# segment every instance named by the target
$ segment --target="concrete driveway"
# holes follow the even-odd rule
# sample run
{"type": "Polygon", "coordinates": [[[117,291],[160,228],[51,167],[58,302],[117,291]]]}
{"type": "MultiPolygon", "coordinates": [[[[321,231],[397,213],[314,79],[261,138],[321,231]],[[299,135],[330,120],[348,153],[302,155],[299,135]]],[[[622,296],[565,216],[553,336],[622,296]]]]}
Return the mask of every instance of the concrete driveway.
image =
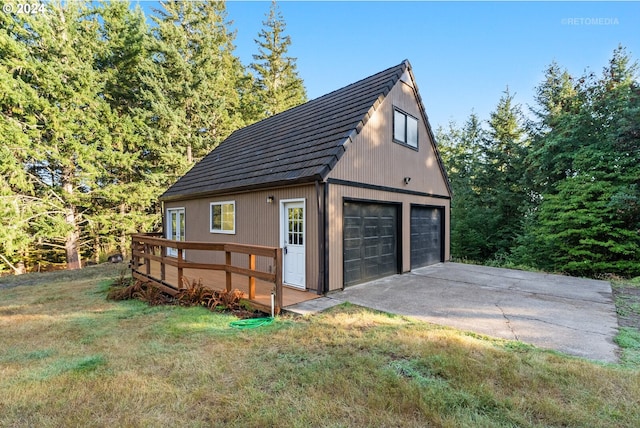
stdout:
{"type": "Polygon", "coordinates": [[[331,294],[320,301],[309,301],[310,305],[329,305],[347,302],[391,313],[410,316],[429,322],[501,338],[515,340],[589,359],[610,362],[617,362],[617,348],[612,338],[617,334],[618,324],[610,283],[603,281],[455,263],[441,263],[400,275],[396,275],[356,286],[331,294]]]}

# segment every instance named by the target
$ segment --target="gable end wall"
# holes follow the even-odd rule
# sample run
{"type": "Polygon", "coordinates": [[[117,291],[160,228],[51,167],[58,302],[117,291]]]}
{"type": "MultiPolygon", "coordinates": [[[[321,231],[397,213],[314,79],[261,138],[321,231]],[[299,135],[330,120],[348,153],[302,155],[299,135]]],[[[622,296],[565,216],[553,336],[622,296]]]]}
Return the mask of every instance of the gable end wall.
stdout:
{"type": "Polygon", "coordinates": [[[377,108],[359,134],[355,136],[338,163],[328,176],[328,199],[329,279],[328,290],[333,291],[343,289],[343,204],[345,199],[398,204],[400,211],[400,246],[401,262],[399,268],[400,272],[408,272],[410,268],[410,214],[412,204],[444,208],[444,261],[450,260],[450,194],[435,153],[429,131],[423,117],[412,84],[410,76],[407,72],[377,108]],[[393,142],[393,111],[395,107],[419,119],[418,150],[393,142]],[[408,184],[403,183],[406,176],[412,178],[408,184]]]}
{"type": "Polygon", "coordinates": [[[363,129],[355,137],[338,163],[330,173],[328,178],[376,185],[442,196],[450,196],[445,179],[440,169],[427,126],[424,122],[412,85],[399,81],[369,119],[363,129]],[[403,111],[419,119],[418,150],[393,142],[393,112],[394,106],[403,111]],[[405,185],[403,181],[404,177],[410,177],[411,181],[405,185]]]}

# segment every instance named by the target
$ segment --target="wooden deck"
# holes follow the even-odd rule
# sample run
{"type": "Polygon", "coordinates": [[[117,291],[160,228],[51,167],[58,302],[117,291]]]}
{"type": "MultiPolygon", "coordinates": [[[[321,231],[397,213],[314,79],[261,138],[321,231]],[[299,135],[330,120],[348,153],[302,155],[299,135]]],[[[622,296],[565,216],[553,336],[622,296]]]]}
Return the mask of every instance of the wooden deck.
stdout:
{"type": "Polygon", "coordinates": [[[237,244],[211,243],[167,240],[155,234],[134,234],[132,238],[132,253],[131,268],[133,277],[145,281],[149,281],[168,293],[174,295],[187,284],[201,282],[203,286],[216,290],[228,290],[237,289],[243,292],[246,299],[256,308],[268,313],[272,310],[277,314],[284,307],[320,297],[315,293],[283,286],[281,273],[282,259],[282,250],[278,248],[237,244]],[[190,250],[203,251],[207,254],[223,253],[225,263],[194,263],[184,259],[183,254],[190,250]],[[272,262],[268,272],[256,268],[256,257],[268,257],[272,262]],[[246,267],[232,264],[233,254],[246,255],[246,267]],[[176,253],[169,257],[169,249],[176,253]]]}
{"type": "MultiPolygon", "coordinates": [[[[214,290],[224,290],[226,286],[226,276],[224,271],[185,268],[183,271],[183,279],[189,283],[201,280],[203,285],[214,290]]],[[[315,293],[297,289],[283,285],[283,307],[285,307],[320,297],[315,293]]],[[[255,279],[255,301],[266,306],[270,306],[271,302],[271,293],[275,291],[275,284],[258,279],[255,279]]],[[[242,275],[236,274],[232,274],[232,289],[238,289],[244,293],[247,299],[249,296],[249,279],[242,275]]],[[[165,282],[170,285],[176,288],[177,284],[177,267],[171,266],[165,266],[165,282]]],[[[151,276],[158,280],[161,276],[161,267],[160,262],[155,261],[151,261],[151,276]]],[[[143,264],[136,269],[137,273],[144,275],[146,267],[143,264]]]]}

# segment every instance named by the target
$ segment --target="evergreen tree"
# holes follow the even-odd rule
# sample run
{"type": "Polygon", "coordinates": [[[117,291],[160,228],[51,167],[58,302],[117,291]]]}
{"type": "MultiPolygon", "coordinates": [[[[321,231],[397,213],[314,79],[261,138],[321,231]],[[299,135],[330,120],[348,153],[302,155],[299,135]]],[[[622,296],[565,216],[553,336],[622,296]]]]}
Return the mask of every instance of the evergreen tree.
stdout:
{"type": "Polygon", "coordinates": [[[144,15],[139,7],[132,10],[128,1],[116,2],[105,2],[93,11],[100,19],[101,25],[99,33],[100,46],[96,67],[100,74],[103,89],[100,95],[109,105],[111,114],[102,118],[103,122],[109,129],[109,148],[103,152],[104,162],[102,174],[97,181],[99,186],[92,194],[92,208],[86,212],[87,221],[86,234],[93,247],[92,252],[97,262],[102,254],[116,250],[125,255],[129,250],[128,234],[143,230],[152,230],[160,218],[155,212],[156,201],[164,187],[164,167],[157,159],[158,146],[156,141],[148,136],[150,132],[144,119],[149,106],[141,95],[144,85],[142,76],[148,66],[149,33],[144,15]]]}
{"type": "MultiPolygon", "coordinates": [[[[28,129],[26,139],[21,137],[22,151],[20,161],[27,175],[31,189],[14,187],[13,199],[22,207],[27,199],[37,202],[38,212],[28,216],[24,229],[31,231],[31,242],[36,241],[49,248],[63,249],[69,270],[80,267],[81,229],[84,222],[84,208],[88,206],[89,195],[95,190],[100,161],[105,148],[103,143],[108,133],[99,118],[109,114],[108,105],[96,95],[100,88],[100,81],[93,67],[96,49],[98,21],[87,16],[87,8],[74,2],[48,3],[45,14],[12,16],[7,39],[12,39],[26,48],[26,55],[22,57],[24,68],[11,76],[14,87],[27,88],[34,104],[29,110],[36,111],[34,126],[28,129]]],[[[12,123],[33,121],[32,115],[12,111],[12,123]]]]}
{"type": "Polygon", "coordinates": [[[576,139],[571,136],[575,131],[575,125],[572,121],[580,110],[582,101],[577,92],[579,82],[575,82],[566,70],[562,70],[555,61],[547,69],[544,82],[536,90],[536,100],[539,107],[532,110],[538,121],[531,123],[532,137],[529,150],[525,162],[527,169],[527,177],[532,189],[537,194],[553,192],[553,184],[566,177],[572,175],[572,154],[574,154],[576,139]]]}
{"type": "MultiPolygon", "coordinates": [[[[575,113],[565,115],[559,120],[557,128],[571,130],[564,135],[563,157],[566,161],[565,176],[548,186],[550,190],[542,194],[540,204],[527,231],[527,239],[518,251],[523,257],[536,262],[539,267],[579,275],[593,275],[607,273],[632,276],[640,274],[640,212],[638,208],[640,176],[639,127],[640,100],[636,64],[631,64],[623,48],[618,48],[600,80],[590,75],[583,77],[576,88],[575,105],[580,106],[575,113]]],[[[549,133],[550,138],[557,138],[552,129],[549,133]]]]}
{"type": "Polygon", "coordinates": [[[29,219],[39,215],[45,215],[46,209],[42,204],[38,204],[34,194],[34,184],[24,167],[28,157],[27,152],[31,147],[30,135],[36,131],[37,117],[40,106],[37,92],[21,77],[30,73],[29,47],[21,40],[28,37],[28,33],[19,20],[9,14],[2,13],[0,17],[0,136],[0,212],[0,266],[5,265],[15,270],[18,263],[24,262],[33,239],[29,229],[29,219]]]}
{"type": "Polygon", "coordinates": [[[263,28],[255,41],[258,46],[258,55],[253,55],[254,61],[249,67],[257,73],[256,82],[257,92],[264,110],[261,116],[268,117],[308,101],[302,79],[298,75],[295,58],[286,55],[292,42],[290,36],[285,35],[286,23],[275,1],[273,1],[263,28]]]}
{"type": "Polygon", "coordinates": [[[144,95],[150,104],[149,122],[154,130],[153,136],[164,148],[163,159],[167,165],[169,181],[175,181],[196,160],[207,154],[233,131],[244,124],[242,116],[238,86],[243,76],[243,70],[238,58],[232,55],[234,34],[227,29],[225,3],[216,1],[189,2],[181,1],[161,2],[162,10],[156,11],[159,17],[153,17],[155,24],[152,51],[153,67],[143,80],[147,86],[144,95]]]}
{"type": "Polygon", "coordinates": [[[455,124],[451,123],[448,130],[438,129],[437,134],[437,140],[443,161],[447,169],[453,192],[451,204],[451,253],[454,258],[476,261],[481,261],[487,258],[490,253],[486,223],[490,220],[491,213],[482,202],[479,185],[484,173],[484,168],[482,150],[482,142],[486,137],[479,118],[473,113],[461,129],[457,128],[455,124]]]}
{"type": "Polygon", "coordinates": [[[501,263],[508,257],[522,232],[522,219],[528,205],[529,196],[523,177],[526,148],[526,135],[519,106],[513,103],[513,97],[507,90],[499,102],[488,123],[488,130],[484,130],[478,117],[473,113],[462,129],[457,129],[452,124],[447,134],[440,129],[438,139],[443,160],[447,166],[453,191],[451,222],[451,252],[454,257],[483,262],[491,259],[501,263]]]}
{"type": "Polygon", "coordinates": [[[489,239],[492,257],[503,257],[509,254],[522,230],[522,217],[527,208],[529,199],[529,193],[525,186],[524,175],[525,168],[524,163],[527,147],[524,120],[519,106],[514,103],[514,97],[507,89],[499,101],[495,111],[491,113],[489,123],[489,130],[483,145],[485,168],[481,185],[483,189],[482,193],[483,203],[492,214],[485,225],[489,232],[489,239]]]}

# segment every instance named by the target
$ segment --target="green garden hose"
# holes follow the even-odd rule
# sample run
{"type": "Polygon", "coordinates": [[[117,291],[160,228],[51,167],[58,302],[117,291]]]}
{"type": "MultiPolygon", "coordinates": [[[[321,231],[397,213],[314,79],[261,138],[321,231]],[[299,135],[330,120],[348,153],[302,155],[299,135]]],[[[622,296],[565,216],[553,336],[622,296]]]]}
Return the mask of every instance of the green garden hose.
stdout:
{"type": "Polygon", "coordinates": [[[271,317],[266,318],[252,318],[233,321],[230,324],[231,327],[239,329],[248,329],[255,328],[272,324],[275,319],[271,317]]]}

